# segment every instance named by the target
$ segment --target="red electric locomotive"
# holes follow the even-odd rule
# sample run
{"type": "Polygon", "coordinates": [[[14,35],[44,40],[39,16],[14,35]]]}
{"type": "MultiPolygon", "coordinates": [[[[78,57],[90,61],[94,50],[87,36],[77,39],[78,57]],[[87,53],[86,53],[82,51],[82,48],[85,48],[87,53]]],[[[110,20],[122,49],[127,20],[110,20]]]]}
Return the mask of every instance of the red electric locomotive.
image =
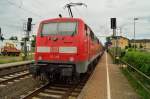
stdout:
{"type": "Polygon", "coordinates": [[[36,76],[39,76],[44,74],[45,76],[51,79],[54,79],[56,75],[60,77],[67,77],[71,76],[72,77],[76,77],[87,72],[90,65],[92,63],[98,60],[99,57],[102,53],[102,45],[92,31],[84,22],[84,21],[78,18],[54,18],[56,19],[51,19],[45,20],[40,23],[36,39],[35,61],[35,63],[33,66],[30,66],[30,72],[36,76]]]}

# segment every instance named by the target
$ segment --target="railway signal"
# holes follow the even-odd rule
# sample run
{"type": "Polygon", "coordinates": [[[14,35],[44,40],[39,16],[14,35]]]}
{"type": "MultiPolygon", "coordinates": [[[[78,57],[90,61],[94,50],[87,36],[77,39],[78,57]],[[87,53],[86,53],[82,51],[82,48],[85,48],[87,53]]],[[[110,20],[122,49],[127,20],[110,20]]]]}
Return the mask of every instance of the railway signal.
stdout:
{"type": "Polygon", "coordinates": [[[111,29],[116,29],[116,18],[111,18],[111,29]]]}
{"type": "Polygon", "coordinates": [[[1,27],[0,29],[0,41],[2,37],[1,31],[1,27]]]}
{"type": "Polygon", "coordinates": [[[119,62],[117,60],[119,56],[120,51],[119,50],[118,41],[118,37],[116,33],[117,24],[116,19],[117,18],[111,18],[111,29],[113,29],[113,37],[112,37],[115,41],[114,48],[115,48],[113,52],[114,56],[115,56],[114,63],[115,63],[119,62]]]}
{"type": "Polygon", "coordinates": [[[113,29],[113,37],[117,36],[116,35],[116,18],[111,18],[111,29],[113,29]]]}
{"type": "Polygon", "coordinates": [[[28,18],[27,24],[26,27],[27,25],[26,31],[26,35],[24,39],[24,60],[28,59],[27,58],[28,53],[27,48],[27,41],[29,41],[29,33],[32,29],[32,18],[28,18]]]}
{"type": "Polygon", "coordinates": [[[32,24],[32,18],[28,18],[27,27],[27,31],[31,31],[32,26],[31,22],[32,24]]]}
{"type": "Polygon", "coordinates": [[[1,32],[1,26],[0,28],[0,40],[2,40],[3,42],[4,38],[1,32]]]}

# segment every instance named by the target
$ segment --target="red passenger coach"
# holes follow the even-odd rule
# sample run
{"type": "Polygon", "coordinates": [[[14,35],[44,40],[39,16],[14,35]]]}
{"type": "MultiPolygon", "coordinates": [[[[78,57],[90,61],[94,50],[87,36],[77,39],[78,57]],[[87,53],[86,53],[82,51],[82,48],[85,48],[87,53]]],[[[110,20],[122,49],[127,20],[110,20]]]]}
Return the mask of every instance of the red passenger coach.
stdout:
{"type": "Polygon", "coordinates": [[[54,18],[56,19],[51,19],[45,20],[40,23],[36,39],[35,61],[35,63],[33,66],[30,66],[30,72],[36,76],[44,75],[49,78],[54,79],[56,76],[60,78],[60,76],[63,77],[69,76],[73,77],[74,76],[78,76],[87,72],[91,65],[89,64],[96,62],[101,54],[102,54],[102,45],[92,31],[81,19],[77,18],[54,18]]]}

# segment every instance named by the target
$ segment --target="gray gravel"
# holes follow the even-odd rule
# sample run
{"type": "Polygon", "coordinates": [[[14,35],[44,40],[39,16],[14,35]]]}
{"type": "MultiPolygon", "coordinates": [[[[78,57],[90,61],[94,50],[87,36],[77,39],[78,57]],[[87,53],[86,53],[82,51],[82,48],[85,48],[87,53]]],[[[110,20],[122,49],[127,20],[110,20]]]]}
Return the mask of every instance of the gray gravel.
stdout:
{"type": "Polygon", "coordinates": [[[34,88],[41,86],[40,85],[40,81],[36,80],[31,77],[23,79],[22,79],[12,83],[11,81],[10,84],[5,85],[7,86],[0,86],[0,99],[20,99],[20,96],[28,93],[29,91],[34,90],[34,88]]]}

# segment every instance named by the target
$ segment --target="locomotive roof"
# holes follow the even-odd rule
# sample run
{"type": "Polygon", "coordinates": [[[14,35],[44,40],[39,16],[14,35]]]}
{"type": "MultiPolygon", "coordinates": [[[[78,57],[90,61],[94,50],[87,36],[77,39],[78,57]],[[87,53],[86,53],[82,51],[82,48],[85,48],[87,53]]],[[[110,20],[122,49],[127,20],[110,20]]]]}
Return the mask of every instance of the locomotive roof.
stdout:
{"type": "Polygon", "coordinates": [[[79,18],[68,18],[62,17],[64,18],[54,18],[48,19],[41,21],[43,22],[56,21],[71,21],[75,20],[78,21],[82,21],[83,23],[83,20],[79,18]]]}

